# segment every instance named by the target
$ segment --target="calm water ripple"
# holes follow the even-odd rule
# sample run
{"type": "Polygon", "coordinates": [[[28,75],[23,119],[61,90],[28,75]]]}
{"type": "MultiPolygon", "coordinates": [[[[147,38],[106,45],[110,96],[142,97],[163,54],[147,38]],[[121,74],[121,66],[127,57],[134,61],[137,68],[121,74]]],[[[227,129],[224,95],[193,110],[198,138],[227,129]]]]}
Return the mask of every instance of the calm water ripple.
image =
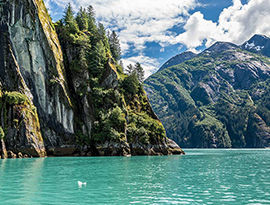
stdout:
{"type": "Polygon", "coordinates": [[[35,159],[14,159],[0,160],[0,204],[270,204],[270,150],[263,149],[223,150],[212,149],[198,150],[186,149],[187,156],[167,156],[109,157],[95,157],[83,158],[75,157],[35,159]],[[87,182],[86,186],[79,187],[77,181],[87,182]]]}

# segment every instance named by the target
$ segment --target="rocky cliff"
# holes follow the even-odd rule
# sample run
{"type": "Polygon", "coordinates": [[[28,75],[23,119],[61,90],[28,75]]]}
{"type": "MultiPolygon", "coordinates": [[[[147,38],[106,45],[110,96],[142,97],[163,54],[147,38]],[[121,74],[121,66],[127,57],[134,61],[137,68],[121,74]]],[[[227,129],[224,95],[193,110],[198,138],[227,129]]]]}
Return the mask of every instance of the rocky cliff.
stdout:
{"type": "Polygon", "coordinates": [[[243,48],[241,49],[247,50],[251,52],[262,54],[266,56],[270,57],[270,38],[264,35],[257,35],[257,34],[252,37],[252,38],[247,41],[241,46],[243,48]]]}
{"type": "MultiPolygon", "coordinates": [[[[209,48],[204,51],[193,58],[180,64],[167,68],[149,77],[145,82],[145,88],[154,110],[160,118],[166,129],[168,136],[180,144],[181,147],[213,148],[231,147],[269,147],[270,143],[269,96],[270,68],[270,59],[262,55],[256,51],[249,52],[244,49],[248,48],[246,43],[242,46],[238,46],[231,43],[221,42],[217,42],[209,48]]],[[[267,45],[266,41],[256,43],[262,47],[267,45]]],[[[259,37],[255,35],[248,45],[254,42],[259,37]]]]}
{"type": "MultiPolygon", "coordinates": [[[[183,153],[181,149],[166,138],[163,126],[153,113],[144,91],[134,93],[127,102],[121,88],[121,83],[126,77],[110,55],[110,50],[105,51],[105,55],[102,63],[88,65],[87,62],[104,53],[97,49],[98,43],[92,46],[84,44],[83,49],[77,41],[71,40],[67,43],[65,35],[72,36],[72,34],[60,32],[66,29],[67,25],[53,24],[42,0],[1,0],[0,5],[0,115],[0,124],[4,132],[1,142],[0,152],[5,157],[25,156],[42,157],[49,155],[59,156],[76,155],[84,156],[99,155],[160,154],[183,153]],[[133,125],[130,121],[139,115],[143,120],[147,119],[151,126],[157,124],[160,130],[156,131],[136,121],[133,125]],[[91,53],[95,46],[96,53],[86,57],[86,65],[79,64],[82,60],[81,53],[91,48],[91,53]],[[130,129],[131,123],[134,129],[132,135],[130,129]],[[98,71],[98,75],[93,75],[94,71],[98,71]],[[54,31],[57,26],[58,34],[54,31]],[[139,128],[142,132],[138,133],[139,128]]],[[[85,31],[75,34],[87,39],[94,36],[95,32],[85,31]]]]}

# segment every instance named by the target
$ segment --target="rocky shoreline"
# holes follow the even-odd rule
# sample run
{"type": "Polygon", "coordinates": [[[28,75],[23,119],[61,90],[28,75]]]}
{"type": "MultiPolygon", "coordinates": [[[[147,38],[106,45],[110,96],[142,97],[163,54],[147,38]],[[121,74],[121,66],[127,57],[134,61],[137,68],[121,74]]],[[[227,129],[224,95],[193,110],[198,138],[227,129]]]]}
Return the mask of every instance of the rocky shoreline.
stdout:
{"type": "MultiPolygon", "coordinates": [[[[94,148],[86,146],[80,147],[82,146],[65,146],[54,148],[48,149],[47,154],[43,157],[62,157],[69,156],[80,157],[103,156],[140,156],[144,155],[153,156],[158,155],[156,156],[167,155],[185,155],[185,152],[172,140],[168,139],[168,145],[144,145],[139,143],[127,145],[129,144],[122,145],[118,143],[105,143],[94,148]]],[[[29,152],[23,151],[19,151],[19,152],[8,150],[6,156],[0,149],[0,159],[11,158],[32,158],[37,156],[32,156],[29,152]]]]}

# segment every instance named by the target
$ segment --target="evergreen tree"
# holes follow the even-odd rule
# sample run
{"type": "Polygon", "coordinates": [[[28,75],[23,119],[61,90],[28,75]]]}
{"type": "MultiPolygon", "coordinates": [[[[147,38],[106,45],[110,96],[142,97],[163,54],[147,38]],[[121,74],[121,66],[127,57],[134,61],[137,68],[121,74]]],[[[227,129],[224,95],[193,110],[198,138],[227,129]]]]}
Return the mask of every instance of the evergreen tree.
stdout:
{"type": "Polygon", "coordinates": [[[107,59],[106,56],[106,51],[104,45],[102,41],[99,41],[94,47],[91,52],[91,56],[89,57],[92,59],[90,63],[90,70],[93,77],[100,77],[103,71],[103,69],[105,65],[107,59]]]}
{"type": "Polygon", "coordinates": [[[88,17],[93,19],[95,22],[95,12],[92,6],[93,5],[89,5],[87,8],[88,17]]]}
{"type": "Polygon", "coordinates": [[[129,76],[133,74],[134,72],[134,66],[133,68],[132,64],[129,64],[127,67],[126,72],[128,76],[129,74],[129,76]]]}
{"type": "Polygon", "coordinates": [[[143,83],[144,79],[144,71],[141,65],[139,65],[141,64],[137,62],[134,67],[136,68],[134,68],[137,74],[138,79],[141,84],[143,83]]]}
{"type": "Polygon", "coordinates": [[[113,57],[116,61],[119,61],[121,57],[121,52],[120,43],[117,35],[115,31],[114,31],[110,34],[108,34],[109,40],[109,42],[111,53],[113,57]]]}
{"type": "Polygon", "coordinates": [[[119,64],[121,67],[123,71],[124,66],[123,61],[121,59],[119,64]]]}
{"type": "Polygon", "coordinates": [[[74,12],[72,8],[71,3],[68,3],[68,4],[64,12],[64,20],[63,18],[65,26],[69,29],[70,32],[74,34],[79,31],[78,25],[75,19],[74,18],[74,12]]]}
{"type": "Polygon", "coordinates": [[[98,39],[102,41],[105,48],[106,52],[110,52],[110,47],[108,39],[106,35],[106,32],[103,24],[101,23],[99,23],[98,26],[98,39]]]}
{"type": "Polygon", "coordinates": [[[88,24],[88,31],[92,34],[92,38],[91,39],[92,43],[96,43],[98,42],[97,37],[97,32],[98,34],[97,27],[95,21],[95,12],[92,6],[90,4],[87,8],[88,24]]]}
{"type": "Polygon", "coordinates": [[[78,12],[76,17],[76,21],[79,27],[79,28],[81,31],[88,30],[88,16],[86,10],[81,7],[80,6],[80,11],[78,12]]]}
{"type": "Polygon", "coordinates": [[[64,14],[64,21],[65,25],[66,25],[74,21],[74,14],[70,1],[65,9],[64,14]]]}
{"type": "Polygon", "coordinates": [[[130,99],[137,93],[139,89],[139,85],[140,85],[137,77],[135,73],[132,73],[132,74],[125,78],[122,83],[121,86],[123,88],[125,95],[126,96],[128,100],[132,100],[130,99]]]}
{"type": "Polygon", "coordinates": [[[90,53],[91,47],[90,40],[88,36],[86,34],[82,33],[81,33],[76,40],[76,42],[78,45],[79,57],[78,55],[79,64],[81,68],[81,69],[89,67],[88,66],[88,57],[90,53]]]}
{"type": "Polygon", "coordinates": [[[141,84],[143,83],[144,79],[144,71],[140,63],[137,62],[134,66],[130,64],[127,67],[126,72],[129,76],[133,75],[137,76],[138,79],[141,84]]]}

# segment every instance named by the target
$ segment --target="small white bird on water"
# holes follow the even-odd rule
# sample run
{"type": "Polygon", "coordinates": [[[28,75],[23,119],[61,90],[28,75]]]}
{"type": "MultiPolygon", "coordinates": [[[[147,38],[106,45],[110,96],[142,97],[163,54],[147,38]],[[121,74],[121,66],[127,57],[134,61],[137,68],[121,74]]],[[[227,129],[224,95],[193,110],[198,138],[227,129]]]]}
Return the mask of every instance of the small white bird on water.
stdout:
{"type": "Polygon", "coordinates": [[[80,189],[84,184],[84,186],[85,188],[87,183],[85,182],[84,182],[78,181],[78,185],[80,189]]]}

